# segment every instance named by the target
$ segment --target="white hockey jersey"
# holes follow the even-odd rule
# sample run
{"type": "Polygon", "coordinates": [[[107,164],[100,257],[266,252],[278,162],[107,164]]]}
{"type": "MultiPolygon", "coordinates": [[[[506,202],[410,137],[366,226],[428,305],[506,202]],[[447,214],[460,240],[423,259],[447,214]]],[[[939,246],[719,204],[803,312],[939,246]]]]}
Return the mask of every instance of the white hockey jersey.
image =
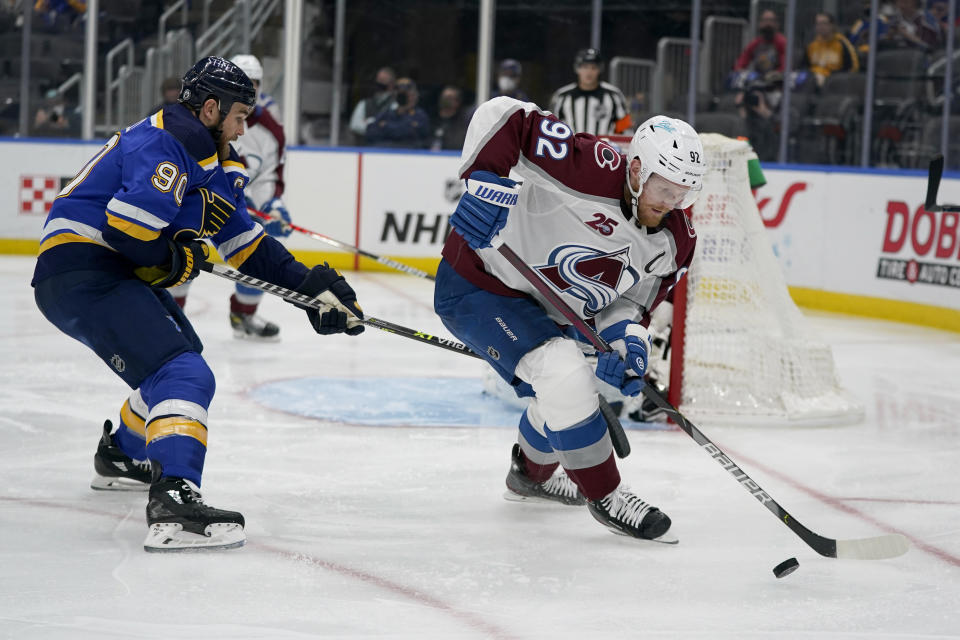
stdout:
{"type": "Polygon", "coordinates": [[[246,199],[253,208],[262,209],[267,202],[276,197],[281,197],[284,190],[283,172],[284,166],[285,139],[283,130],[267,109],[258,106],[246,121],[246,130],[233,145],[244,161],[250,181],[245,190],[246,199]]]}
{"type": "MultiPolygon", "coordinates": [[[[460,176],[464,178],[481,169],[522,181],[519,198],[499,235],[522,259],[542,276],[580,316],[601,330],[624,319],[649,325],[649,312],[664,298],[690,265],[697,237],[689,218],[680,209],[670,212],[656,229],[635,226],[628,203],[623,198],[626,170],[625,158],[610,144],[590,134],[572,134],[570,127],[530,103],[500,96],[479,106],[470,124],[461,159],[460,176]]],[[[444,247],[443,256],[459,274],[480,288],[506,296],[527,295],[537,300],[557,323],[568,324],[494,247],[473,251],[456,231],[452,231],[444,247]]]]}

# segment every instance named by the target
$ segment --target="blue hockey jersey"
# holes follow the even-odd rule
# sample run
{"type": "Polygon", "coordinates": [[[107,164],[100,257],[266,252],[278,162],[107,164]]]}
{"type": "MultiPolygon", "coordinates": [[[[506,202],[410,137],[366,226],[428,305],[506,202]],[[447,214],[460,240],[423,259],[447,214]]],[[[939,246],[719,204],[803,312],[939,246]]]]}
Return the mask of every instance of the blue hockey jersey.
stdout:
{"type": "Polygon", "coordinates": [[[102,148],[63,189],[54,202],[44,226],[33,282],[67,271],[86,269],[106,270],[131,275],[136,267],[168,264],[170,257],[169,240],[182,241],[208,238],[230,265],[245,273],[293,289],[303,281],[308,269],[296,260],[279,243],[264,234],[262,227],[248,216],[243,190],[248,180],[242,161],[232,149],[229,159],[220,162],[213,137],[196,116],[180,104],[174,104],[113,135],[102,148]]]}

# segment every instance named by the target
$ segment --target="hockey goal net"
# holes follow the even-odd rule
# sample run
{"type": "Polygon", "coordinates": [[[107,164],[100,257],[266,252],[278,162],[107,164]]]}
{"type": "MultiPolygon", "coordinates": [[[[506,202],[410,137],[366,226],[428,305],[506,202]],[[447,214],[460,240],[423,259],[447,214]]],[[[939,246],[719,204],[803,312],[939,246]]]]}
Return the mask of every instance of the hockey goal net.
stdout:
{"type": "MultiPolygon", "coordinates": [[[[689,212],[697,233],[697,246],[690,270],[673,291],[673,314],[669,360],[660,360],[659,381],[669,380],[669,396],[672,403],[692,419],[716,423],[838,424],[861,420],[864,408],[841,386],[830,347],[819,340],[792,300],[757,207],[748,176],[748,161],[755,155],[747,142],[715,134],[700,134],[709,168],[701,196],[689,212]]],[[[610,138],[626,151],[630,138],[610,138]]]]}

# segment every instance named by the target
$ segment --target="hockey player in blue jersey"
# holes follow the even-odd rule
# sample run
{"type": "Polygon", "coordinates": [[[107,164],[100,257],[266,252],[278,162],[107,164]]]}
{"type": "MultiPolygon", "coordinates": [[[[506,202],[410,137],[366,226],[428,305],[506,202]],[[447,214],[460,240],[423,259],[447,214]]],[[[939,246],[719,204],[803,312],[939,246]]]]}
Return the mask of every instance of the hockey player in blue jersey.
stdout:
{"type": "MultiPolygon", "coordinates": [[[[268,109],[262,106],[260,86],[264,68],[254,55],[245,54],[235,56],[231,59],[252,81],[258,96],[257,103],[247,117],[244,135],[232,145],[244,163],[248,179],[244,192],[247,204],[254,209],[271,216],[271,220],[262,222],[265,232],[282,243],[292,233],[290,215],[283,200],[284,189],[285,139],[283,128],[268,109]]],[[[264,294],[261,290],[237,282],[234,293],[229,300],[229,319],[235,339],[272,342],[280,341],[280,328],[274,323],[261,318],[256,312],[264,294]]],[[[191,283],[189,282],[169,290],[182,309],[185,305],[191,283]]]]}
{"type": "MultiPolygon", "coordinates": [[[[113,434],[108,420],[94,459],[94,489],[148,489],[146,551],[237,547],[245,543],[243,515],[206,506],[199,493],[207,440],[207,411],[215,391],[214,376],[201,355],[202,343],[166,288],[192,280],[211,242],[227,262],[244,273],[314,296],[328,290],[359,316],[363,316],[353,290],[338,272],[323,265],[308,269],[248,217],[243,191],[248,177],[229,143],[240,136],[256,95],[251,81],[235,64],[221,58],[207,56],[185,74],[178,102],[115,134],[60,192],[45,222],[33,282],[37,304],[44,316],[63,332],[90,347],[133,391],[121,408],[119,428],[113,434]]],[[[347,329],[346,313],[332,308],[325,312],[307,310],[309,320],[318,334],[359,333],[363,326],[347,329]]]]}

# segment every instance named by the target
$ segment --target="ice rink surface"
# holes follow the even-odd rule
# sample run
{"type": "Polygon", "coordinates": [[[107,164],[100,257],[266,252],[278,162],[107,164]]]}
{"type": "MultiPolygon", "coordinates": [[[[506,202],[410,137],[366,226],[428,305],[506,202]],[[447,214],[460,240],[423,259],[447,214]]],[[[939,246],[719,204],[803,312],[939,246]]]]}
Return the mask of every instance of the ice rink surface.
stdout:
{"type": "MultiPolygon", "coordinates": [[[[240,550],[202,554],[148,554],[143,551],[145,494],[93,492],[92,458],[104,418],[114,419],[129,390],[92,353],[48,324],[32,302],[32,258],[1,257],[0,270],[0,638],[190,638],[205,639],[382,638],[958,638],[960,626],[960,335],[872,320],[807,313],[812,325],[833,348],[843,382],[866,405],[866,420],[858,425],[826,428],[714,428],[698,425],[803,524],[823,535],[845,539],[900,531],[913,544],[906,556],[886,561],[842,561],[818,557],[680,431],[630,430],[634,454],[620,463],[623,476],[639,494],[671,515],[679,546],[645,543],[613,535],[596,523],[584,508],[520,504],[501,498],[518,412],[481,395],[481,362],[371,329],[357,338],[316,336],[301,311],[273,298],[262,303],[262,315],[282,325],[282,343],[255,344],[233,340],[226,315],[232,284],[205,273],[196,281],[187,306],[217,379],[203,489],[208,504],[245,513],[249,544],[240,550]],[[771,568],[792,555],[800,561],[798,572],[777,581],[771,568]]],[[[432,283],[400,274],[346,274],[368,315],[447,336],[431,309],[432,283]]]]}

